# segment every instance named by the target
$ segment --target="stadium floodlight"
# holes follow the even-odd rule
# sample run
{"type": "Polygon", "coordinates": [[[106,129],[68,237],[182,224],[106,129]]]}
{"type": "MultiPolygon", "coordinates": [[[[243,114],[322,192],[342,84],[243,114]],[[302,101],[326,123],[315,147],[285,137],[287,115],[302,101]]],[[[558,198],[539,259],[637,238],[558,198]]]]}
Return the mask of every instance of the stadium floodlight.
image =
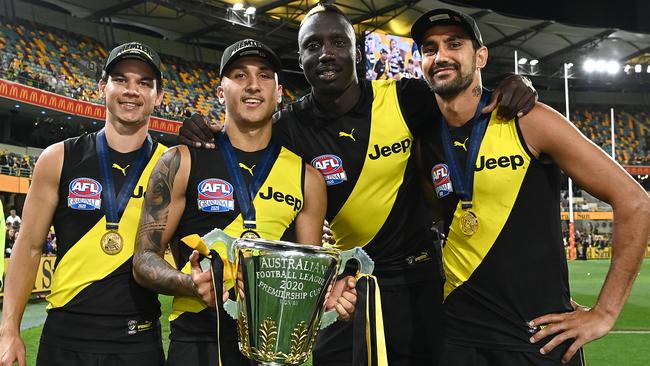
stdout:
{"type": "Polygon", "coordinates": [[[584,70],[589,73],[595,71],[596,67],[596,61],[595,61],[592,59],[587,59],[583,65],[584,70]]]}
{"type": "Polygon", "coordinates": [[[251,6],[246,8],[244,4],[240,2],[238,2],[227,8],[227,20],[233,24],[241,25],[247,27],[251,27],[255,26],[256,22],[255,18],[256,12],[256,8],[251,6]]]}
{"type": "Polygon", "coordinates": [[[523,58],[523,57],[519,59],[518,62],[521,65],[525,65],[528,61],[528,59],[527,58],[523,58]]]}
{"type": "Polygon", "coordinates": [[[642,71],[642,65],[638,64],[636,65],[635,65],[634,69],[636,73],[641,73],[642,71]]]}
{"type": "Polygon", "coordinates": [[[529,64],[532,66],[534,66],[538,64],[540,62],[536,59],[532,59],[534,60],[530,60],[529,64]]]}
{"type": "Polygon", "coordinates": [[[617,62],[612,60],[607,63],[607,72],[610,74],[615,74],[619,72],[620,70],[620,64],[617,62]]]}
{"type": "Polygon", "coordinates": [[[647,69],[647,73],[650,73],[650,65],[648,65],[647,69]]]}
{"type": "Polygon", "coordinates": [[[595,66],[595,70],[599,72],[604,72],[607,70],[608,66],[608,65],[607,61],[600,59],[598,61],[597,59],[595,66]]]}
{"type": "Polygon", "coordinates": [[[624,71],[625,73],[629,73],[630,69],[631,69],[631,65],[627,64],[626,66],[625,64],[624,71]]]}

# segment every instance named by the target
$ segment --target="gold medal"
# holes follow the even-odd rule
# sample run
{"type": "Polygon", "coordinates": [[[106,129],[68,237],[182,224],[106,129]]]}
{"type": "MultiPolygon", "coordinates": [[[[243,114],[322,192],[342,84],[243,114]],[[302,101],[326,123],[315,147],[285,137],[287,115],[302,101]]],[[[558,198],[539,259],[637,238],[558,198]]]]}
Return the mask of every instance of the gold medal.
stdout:
{"type": "Polygon", "coordinates": [[[259,239],[260,237],[258,233],[253,230],[249,229],[247,229],[241,234],[241,238],[248,239],[259,239]]]}
{"type": "Polygon", "coordinates": [[[116,231],[110,230],[103,235],[100,242],[102,249],[106,254],[113,255],[120,253],[123,247],[123,240],[120,234],[116,231]]]}
{"type": "Polygon", "coordinates": [[[460,227],[462,233],[469,236],[474,235],[478,231],[479,227],[479,221],[477,216],[470,210],[466,210],[461,214],[460,227]]]}

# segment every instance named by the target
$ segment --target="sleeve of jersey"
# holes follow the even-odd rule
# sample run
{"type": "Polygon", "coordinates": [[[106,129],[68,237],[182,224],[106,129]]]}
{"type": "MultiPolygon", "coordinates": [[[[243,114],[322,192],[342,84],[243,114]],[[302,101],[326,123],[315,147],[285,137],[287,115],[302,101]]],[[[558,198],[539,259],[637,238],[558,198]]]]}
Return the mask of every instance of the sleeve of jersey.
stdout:
{"type": "Polygon", "coordinates": [[[441,114],[434,95],[431,91],[427,83],[422,79],[402,79],[397,82],[397,94],[400,107],[405,120],[409,128],[415,137],[419,137],[430,132],[432,128],[436,127],[441,114]]]}

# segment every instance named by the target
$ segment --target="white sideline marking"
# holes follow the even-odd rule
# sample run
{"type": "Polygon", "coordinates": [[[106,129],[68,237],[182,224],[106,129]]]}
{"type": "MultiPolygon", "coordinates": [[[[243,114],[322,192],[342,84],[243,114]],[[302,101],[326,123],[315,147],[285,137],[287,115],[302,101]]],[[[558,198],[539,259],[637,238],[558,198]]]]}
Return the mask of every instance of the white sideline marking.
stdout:
{"type": "Polygon", "coordinates": [[[610,334],[650,334],[650,330],[617,330],[615,331],[610,331],[610,334]]]}

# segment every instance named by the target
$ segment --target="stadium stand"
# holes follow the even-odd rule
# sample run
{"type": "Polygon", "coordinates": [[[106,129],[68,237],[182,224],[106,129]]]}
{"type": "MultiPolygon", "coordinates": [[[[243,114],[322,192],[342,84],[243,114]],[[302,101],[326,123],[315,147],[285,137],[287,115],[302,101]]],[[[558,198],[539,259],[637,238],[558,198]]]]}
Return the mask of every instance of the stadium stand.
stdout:
{"type": "MultiPolygon", "coordinates": [[[[102,104],[96,85],[101,68],[101,62],[107,55],[107,51],[101,43],[89,37],[70,33],[41,25],[0,22],[0,77],[77,99],[102,104]]],[[[217,102],[216,89],[220,82],[217,65],[189,61],[176,57],[163,55],[163,71],[166,81],[165,87],[166,93],[161,106],[154,114],[173,120],[181,120],[192,113],[197,112],[222,120],[224,108],[217,102]]],[[[617,159],[621,164],[644,165],[650,164],[650,117],[644,109],[627,108],[616,112],[616,129],[617,159]]],[[[578,106],[571,115],[577,127],[588,137],[607,152],[611,151],[609,111],[601,106],[578,106]]],[[[304,81],[289,77],[282,81],[285,85],[283,100],[287,102],[295,100],[307,92],[304,81]]],[[[8,164],[0,164],[3,174],[30,176],[32,171],[14,167],[13,158],[20,164],[22,157],[10,156],[8,164]]],[[[36,158],[30,156],[31,167],[36,158]]]]}
{"type": "Polygon", "coordinates": [[[37,157],[28,155],[22,155],[3,149],[0,153],[0,174],[17,176],[22,177],[31,177],[33,167],[37,157]]]}
{"type": "MultiPolygon", "coordinates": [[[[103,45],[94,39],[39,25],[29,25],[1,22],[0,27],[0,50],[2,54],[0,62],[0,77],[20,83],[93,103],[102,103],[96,84],[101,70],[101,62],[107,57],[107,52],[103,45]]],[[[187,61],[177,57],[162,55],[163,71],[166,81],[165,88],[166,94],[161,106],[155,114],[160,117],[176,120],[182,120],[184,116],[196,112],[211,116],[216,119],[222,119],[223,107],[217,102],[216,89],[220,82],[217,65],[187,61]]],[[[301,95],[293,86],[285,86],[284,100],[289,101],[301,95]]]]}
{"type": "MultiPolygon", "coordinates": [[[[615,115],[615,140],[617,161],[625,164],[636,165],[647,165],[650,161],[650,147],[648,143],[650,124],[650,117],[645,109],[637,111],[631,110],[617,111],[615,115]]],[[[608,109],[604,109],[600,106],[581,106],[571,114],[572,120],[581,132],[611,155],[611,126],[610,113],[608,109]]]]}

